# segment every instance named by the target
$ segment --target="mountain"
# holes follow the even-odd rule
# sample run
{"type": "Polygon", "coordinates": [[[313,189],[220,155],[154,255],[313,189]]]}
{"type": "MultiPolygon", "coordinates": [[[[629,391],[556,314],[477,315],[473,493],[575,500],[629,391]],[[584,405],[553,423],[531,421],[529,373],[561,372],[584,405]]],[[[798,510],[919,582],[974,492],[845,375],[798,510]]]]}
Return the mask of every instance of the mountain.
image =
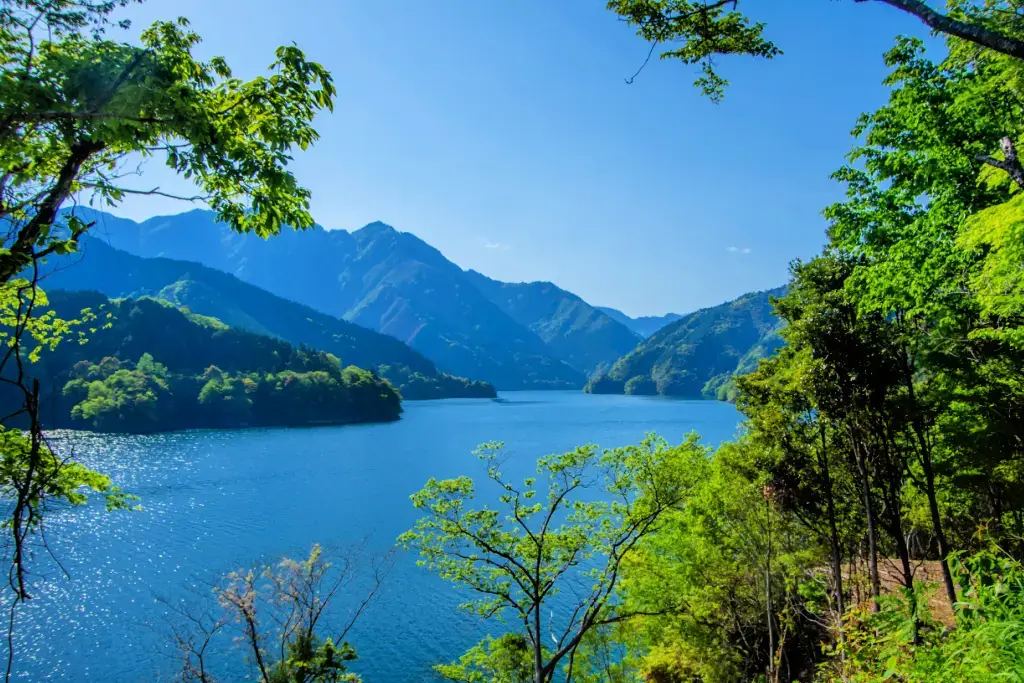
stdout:
{"type": "Polygon", "coordinates": [[[199,314],[215,318],[230,326],[282,339],[294,345],[308,346],[332,353],[345,363],[375,370],[388,379],[409,399],[456,397],[492,397],[496,394],[491,386],[440,373],[430,360],[396,339],[339,319],[277,296],[228,274],[198,264],[163,258],[142,258],[111,247],[100,239],[84,237],[78,254],[50,259],[43,282],[44,289],[93,290],[110,297],[151,296],[164,299],[199,314]]]}
{"type": "Polygon", "coordinates": [[[630,329],[570,292],[561,289],[549,282],[507,283],[491,279],[470,269],[465,275],[481,292],[514,320],[536,334],[556,357],[589,375],[600,368],[605,368],[636,345],[637,337],[630,329]]]}
{"type": "Polygon", "coordinates": [[[502,389],[545,388],[578,388],[586,381],[583,373],[553,355],[542,339],[505,313],[473,284],[465,272],[424,241],[379,222],[352,232],[317,227],[304,231],[286,231],[270,240],[235,233],[215,221],[214,213],[200,210],[135,223],[76,208],[83,219],[95,221],[93,233],[115,247],[143,257],[164,257],[193,261],[230,274],[275,294],[404,341],[450,373],[488,381],[502,389]]]}
{"type": "MultiPolygon", "coordinates": [[[[299,349],[279,339],[231,328],[215,319],[182,310],[169,303],[149,298],[111,300],[97,292],[69,292],[51,290],[47,307],[64,320],[82,319],[88,341],[79,344],[74,335],[52,349],[45,349],[27,371],[42,387],[40,413],[46,416],[49,426],[93,429],[108,432],[149,432],[189,428],[329,424],[397,420],[401,412],[400,395],[391,385],[373,373],[353,366],[343,367],[337,356],[309,348],[299,349]],[[91,310],[91,319],[84,317],[83,310],[91,310]]],[[[5,412],[25,399],[5,383],[0,395],[5,412]]]]}
{"type": "Polygon", "coordinates": [[[608,307],[596,307],[617,322],[625,326],[641,337],[646,338],[651,336],[666,326],[682,318],[682,315],[671,313],[661,316],[645,316],[633,318],[616,309],[608,307]]]}
{"type": "Polygon", "coordinates": [[[772,290],[752,293],[721,305],[696,311],[663,328],[617,361],[607,373],[592,379],[584,390],[594,393],[658,394],[694,398],[727,398],[732,375],[752,368],[759,358],[772,354],[783,342],[778,334],[780,323],[774,316],[770,298],[784,294],[785,287],[772,290]]]}

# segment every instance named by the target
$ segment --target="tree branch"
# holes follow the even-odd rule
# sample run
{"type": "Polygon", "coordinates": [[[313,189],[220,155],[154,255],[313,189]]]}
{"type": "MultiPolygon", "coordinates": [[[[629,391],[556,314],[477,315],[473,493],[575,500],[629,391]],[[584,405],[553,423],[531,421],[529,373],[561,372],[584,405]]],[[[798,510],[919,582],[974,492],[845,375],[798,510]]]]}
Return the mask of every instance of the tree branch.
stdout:
{"type": "Polygon", "coordinates": [[[998,168],[1008,173],[1013,180],[1020,188],[1024,189],[1024,166],[1022,166],[1013,142],[1009,136],[1005,136],[1000,141],[1000,147],[1004,155],[1004,159],[1000,160],[987,155],[976,155],[975,159],[993,167],[998,168]]]}
{"type": "MultiPolygon", "coordinates": [[[[978,24],[958,20],[938,12],[920,0],[873,0],[892,6],[918,18],[929,27],[939,32],[960,38],[1000,53],[1024,60],[1024,42],[978,24]]],[[[870,0],[855,0],[855,2],[865,2],[870,0]]]]}

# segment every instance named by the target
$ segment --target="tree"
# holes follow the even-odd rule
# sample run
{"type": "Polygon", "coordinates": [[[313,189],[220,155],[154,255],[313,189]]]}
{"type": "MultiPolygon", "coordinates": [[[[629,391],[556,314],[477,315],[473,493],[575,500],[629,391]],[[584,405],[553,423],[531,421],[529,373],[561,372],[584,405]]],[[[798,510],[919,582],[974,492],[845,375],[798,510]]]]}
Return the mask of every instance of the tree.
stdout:
{"type": "Polygon", "coordinates": [[[0,282],[6,282],[30,265],[33,259],[74,250],[78,239],[90,226],[72,217],[59,227],[59,209],[69,199],[81,193],[113,205],[131,191],[120,183],[123,163],[129,154],[162,155],[169,167],[197,183],[204,201],[216,210],[218,218],[238,231],[270,236],[285,225],[304,229],[314,224],[308,212],[309,195],[287,168],[293,146],[305,149],[318,138],[311,121],[318,111],[332,108],[335,89],[329,73],[294,46],[279,47],[269,76],[246,81],[234,77],[224,59],[217,57],[201,63],[191,53],[200,40],[184,20],[157,23],[143,32],[140,47],[109,39],[102,34],[117,3],[84,4],[65,0],[4,0],[0,6],[0,49],[3,71],[0,85],[0,219],[8,228],[4,251],[0,253],[0,282]]]}
{"type": "MultiPolygon", "coordinates": [[[[620,575],[643,540],[657,533],[669,511],[685,503],[694,475],[709,452],[692,437],[674,448],[653,437],[636,446],[600,452],[593,445],[538,460],[537,475],[515,485],[501,475],[502,444],[483,444],[476,453],[487,467],[487,479],[495,485],[504,514],[496,509],[470,507],[478,492],[470,477],[439,481],[432,479],[412,498],[414,506],[425,513],[413,529],[400,536],[400,543],[421,553],[421,563],[444,578],[479,595],[465,607],[486,618],[507,613],[513,616],[529,646],[531,680],[535,683],[551,683],[564,665],[566,682],[572,678],[575,655],[586,635],[599,627],[624,622],[644,613],[623,608],[619,595],[620,575]]],[[[476,652],[493,651],[493,644],[483,643],[476,652]]]]}
{"type": "MultiPolygon", "coordinates": [[[[716,70],[715,57],[721,55],[746,55],[771,59],[782,52],[776,44],[764,37],[765,24],[753,21],[740,10],[741,0],[609,0],[607,7],[635,28],[638,35],[651,43],[651,54],[662,44],[680,45],[661,53],[661,58],[679,59],[687,64],[700,64],[702,74],[694,84],[715,101],[720,100],[728,83],[716,70]]],[[[952,0],[948,11],[943,13],[924,0],[852,0],[856,2],[875,2],[887,5],[918,18],[931,30],[1019,60],[1024,59],[1024,24],[1017,13],[1018,7],[1012,0],[988,0],[980,5],[972,0],[952,0]]]]}
{"type": "Polygon", "coordinates": [[[828,544],[834,606],[834,626],[839,630],[846,606],[843,567],[850,535],[849,520],[853,515],[849,503],[854,478],[847,467],[849,448],[844,435],[815,404],[814,380],[822,375],[807,347],[800,349],[786,345],[774,356],[761,362],[756,370],[738,380],[738,405],[747,417],[750,443],[762,446],[753,467],[766,479],[776,505],[828,544]]]}
{"type": "Polygon", "coordinates": [[[248,659],[259,683],[357,683],[362,679],[347,669],[357,657],[355,649],[346,640],[348,633],[368,607],[378,598],[381,587],[393,566],[391,554],[362,563],[358,547],[329,558],[320,545],[314,544],[307,559],[295,560],[284,557],[278,563],[230,573],[213,591],[220,611],[184,603],[171,604],[179,620],[171,623],[171,636],[180,657],[182,683],[213,683],[219,679],[217,671],[238,671],[238,667],[215,655],[217,640],[230,634],[248,659]],[[348,592],[361,590],[363,596],[350,605],[348,617],[336,625],[331,618],[348,592]]]}
{"type": "MultiPolygon", "coordinates": [[[[0,0],[0,226],[0,308],[7,351],[0,363],[0,378],[20,396],[20,406],[3,420],[3,463],[0,488],[13,503],[3,526],[12,536],[10,585],[15,594],[11,612],[29,596],[25,582],[27,537],[40,530],[49,499],[81,502],[84,487],[103,491],[113,507],[125,507],[126,499],[102,476],[56,453],[46,440],[39,408],[39,384],[26,369],[43,348],[53,349],[69,333],[70,323],[53,316],[35,318],[36,305],[45,300],[38,287],[38,261],[46,256],[71,252],[90,226],[74,216],[61,217],[61,209],[68,200],[85,196],[112,206],[133,190],[121,185],[125,162],[132,154],[162,155],[171,168],[198,184],[201,195],[232,228],[269,237],[287,224],[300,229],[313,225],[308,211],[309,195],[287,168],[293,146],[305,149],[318,138],[311,122],[318,111],[332,108],[335,89],[329,73],[294,46],[279,47],[269,76],[246,81],[234,77],[222,57],[200,62],[191,54],[199,39],[185,21],[159,22],[143,32],[140,46],[107,38],[107,31],[128,24],[112,22],[113,13],[129,0],[85,2],[74,0],[0,0]],[[28,421],[27,435],[7,429],[15,418],[28,421]]],[[[9,680],[14,653],[9,646],[7,676],[9,680]]],[[[163,194],[156,188],[141,194],[163,194]]]]}
{"type": "Polygon", "coordinates": [[[50,311],[39,314],[35,309],[46,307],[46,296],[31,282],[20,278],[0,284],[0,344],[6,347],[0,359],[0,385],[16,394],[17,407],[4,418],[0,430],[0,495],[8,506],[0,528],[10,541],[6,544],[9,562],[7,583],[14,596],[10,604],[5,680],[10,680],[14,662],[13,627],[15,613],[21,602],[30,598],[29,585],[30,539],[38,536],[45,547],[44,519],[52,502],[74,505],[85,504],[87,491],[99,493],[105,498],[108,510],[129,508],[135,499],[114,486],[109,478],[75,461],[72,453],[61,453],[52,446],[43,430],[40,418],[40,382],[28,375],[28,366],[39,359],[44,351],[54,349],[68,338],[81,340],[83,332],[78,327],[95,319],[91,310],[82,311],[81,320],[63,320],[50,311]],[[28,418],[28,430],[11,428],[9,423],[24,417],[28,418]]]}

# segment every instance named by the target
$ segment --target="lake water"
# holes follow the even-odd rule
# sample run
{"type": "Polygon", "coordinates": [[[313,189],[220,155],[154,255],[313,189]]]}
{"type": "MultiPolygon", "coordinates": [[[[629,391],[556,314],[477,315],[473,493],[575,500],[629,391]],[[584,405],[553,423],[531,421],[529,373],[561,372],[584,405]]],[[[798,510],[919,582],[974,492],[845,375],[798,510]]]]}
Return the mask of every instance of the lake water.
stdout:
{"type": "MultiPolygon", "coordinates": [[[[196,431],[148,436],[71,435],[79,457],[140,498],[145,511],[106,513],[99,504],[52,512],[48,528],[49,545],[71,577],[65,577],[42,549],[37,550],[35,598],[22,610],[16,632],[16,679],[34,681],[168,681],[175,673],[174,649],[168,638],[169,612],[164,601],[209,594],[208,583],[227,572],[285,555],[303,558],[314,541],[337,546],[365,539],[368,550],[385,551],[417,518],[408,498],[432,476],[481,475],[480,464],[470,453],[479,442],[503,440],[511,457],[504,473],[520,478],[532,473],[537,457],[591,442],[606,448],[634,443],[653,430],[674,443],[694,429],[712,446],[734,436],[740,417],[731,405],[718,402],[618,396],[592,396],[577,392],[508,392],[496,400],[456,400],[407,403],[402,421],[388,424],[315,428],[196,431]]],[[[485,631],[500,632],[500,624],[485,624],[456,610],[467,597],[415,565],[415,557],[401,554],[379,599],[348,636],[361,657],[353,667],[369,683],[429,681],[431,664],[455,659],[485,631]]]]}

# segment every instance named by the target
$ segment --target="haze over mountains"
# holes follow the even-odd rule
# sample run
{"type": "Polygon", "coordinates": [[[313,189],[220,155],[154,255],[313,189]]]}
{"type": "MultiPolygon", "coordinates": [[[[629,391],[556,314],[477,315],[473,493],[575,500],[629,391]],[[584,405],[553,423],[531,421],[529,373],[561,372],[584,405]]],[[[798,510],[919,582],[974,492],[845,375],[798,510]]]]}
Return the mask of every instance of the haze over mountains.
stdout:
{"type": "MultiPolygon", "coordinates": [[[[489,382],[499,389],[582,388],[591,375],[618,377],[626,358],[634,357],[650,334],[671,343],[659,330],[688,318],[674,314],[633,319],[616,310],[596,307],[549,282],[505,283],[462,269],[417,237],[377,222],[354,231],[316,229],[284,232],[270,240],[236,233],[217,223],[212,212],[199,210],[137,222],[79,207],[78,216],[96,223],[77,266],[59,268],[46,286],[70,289],[96,289],[110,296],[150,294],[223,320],[227,324],[328,350],[350,363],[372,367],[398,364],[404,371],[387,376],[399,385],[413,374],[438,378],[443,373],[489,382]],[[355,333],[343,321],[386,335],[404,344],[367,337],[355,342],[355,333]],[[377,353],[356,349],[367,344],[379,347],[377,353]],[[333,338],[352,338],[343,349],[333,338]]],[[[744,355],[749,349],[736,348],[726,354],[744,355]]],[[[721,343],[710,334],[706,344],[721,343]]],[[[477,391],[464,384],[462,393],[477,391]]],[[[699,353],[693,361],[705,362],[699,353]]]]}
{"type": "Polygon", "coordinates": [[[661,316],[644,316],[633,318],[616,309],[608,307],[596,307],[602,312],[631,330],[640,337],[646,338],[651,336],[664,327],[682,318],[682,314],[670,313],[661,316]]]}

